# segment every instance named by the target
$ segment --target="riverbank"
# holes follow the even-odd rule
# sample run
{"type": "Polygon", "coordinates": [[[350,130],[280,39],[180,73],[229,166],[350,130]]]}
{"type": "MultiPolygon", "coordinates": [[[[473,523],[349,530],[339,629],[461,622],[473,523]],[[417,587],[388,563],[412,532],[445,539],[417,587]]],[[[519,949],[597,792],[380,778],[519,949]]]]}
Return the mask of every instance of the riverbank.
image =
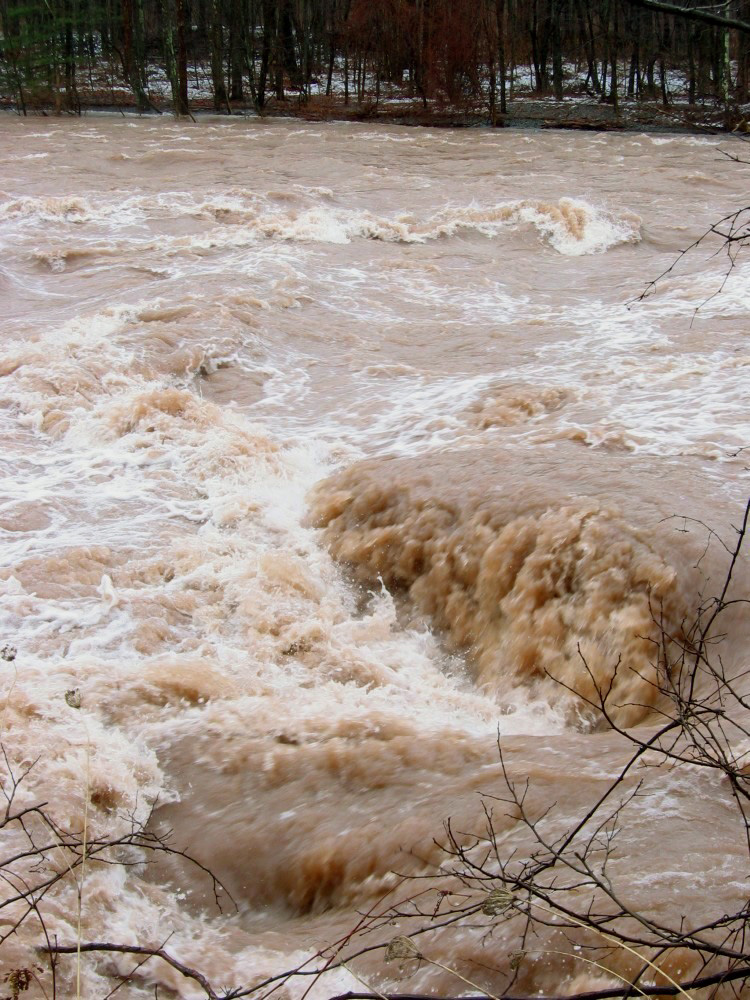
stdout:
{"type": "MultiPolygon", "coordinates": [[[[750,105],[719,106],[711,101],[689,105],[686,98],[676,95],[666,106],[660,101],[622,99],[617,108],[593,95],[583,93],[566,95],[562,101],[524,91],[508,102],[506,114],[497,114],[493,122],[485,102],[452,105],[436,101],[427,102],[408,94],[366,97],[363,101],[345,100],[343,94],[313,94],[304,98],[292,91],[282,100],[270,97],[261,116],[249,100],[229,102],[224,113],[231,116],[297,119],[312,122],[337,121],[372,122],[390,125],[448,128],[504,127],[513,128],[544,128],[590,131],[656,131],[709,134],[746,130],[750,105]]],[[[46,116],[58,114],[114,113],[139,114],[127,88],[111,85],[105,87],[80,88],[78,92],[79,107],[74,111],[56,108],[52,101],[39,100],[36,106],[27,107],[27,115],[46,116]]],[[[205,82],[196,77],[190,95],[190,112],[194,116],[217,113],[205,82]]],[[[162,90],[151,89],[149,95],[153,115],[172,114],[171,98],[162,90]]],[[[16,107],[8,97],[0,99],[0,108],[13,112],[16,107]]]]}
{"type": "MultiPolygon", "coordinates": [[[[508,102],[507,114],[496,116],[495,127],[579,129],[598,131],[650,131],[695,132],[715,134],[736,129],[750,112],[750,106],[718,107],[712,104],[690,104],[679,98],[666,106],[659,102],[621,101],[618,108],[589,95],[572,95],[559,102],[553,98],[524,94],[508,102]]],[[[447,127],[487,127],[493,123],[486,107],[446,106],[431,102],[426,106],[418,99],[401,98],[346,104],[339,98],[313,97],[303,104],[296,99],[271,103],[266,112],[267,116],[295,117],[310,121],[340,120],[369,121],[410,126],[447,127]]]]}

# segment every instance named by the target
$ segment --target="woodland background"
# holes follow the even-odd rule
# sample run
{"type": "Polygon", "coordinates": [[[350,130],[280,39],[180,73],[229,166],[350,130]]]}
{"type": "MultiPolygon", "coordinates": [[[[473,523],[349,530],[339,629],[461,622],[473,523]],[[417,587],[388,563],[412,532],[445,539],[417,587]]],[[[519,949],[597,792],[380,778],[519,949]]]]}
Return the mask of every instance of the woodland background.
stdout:
{"type": "Polygon", "coordinates": [[[734,128],[743,118],[738,106],[748,101],[750,85],[750,0],[684,0],[679,8],[649,0],[225,0],[0,0],[0,100],[22,114],[41,108],[74,113],[91,106],[130,106],[142,112],[168,108],[180,115],[196,110],[267,112],[356,108],[362,113],[409,103],[423,111],[453,109],[499,125],[518,98],[585,99],[610,107],[616,116],[624,102],[651,102],[662,106],[711,104],[732,110],[725,123],[734,128]]]}

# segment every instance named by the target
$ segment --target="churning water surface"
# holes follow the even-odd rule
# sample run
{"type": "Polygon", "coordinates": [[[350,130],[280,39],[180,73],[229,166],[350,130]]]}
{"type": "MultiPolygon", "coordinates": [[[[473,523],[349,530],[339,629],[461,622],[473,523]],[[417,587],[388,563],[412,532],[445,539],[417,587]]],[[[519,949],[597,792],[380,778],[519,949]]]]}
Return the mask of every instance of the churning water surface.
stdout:
{"type": "MultiPolygon", "coordinates": [[[[449,815],[477,830],[482,822],[478,793],[499,791],[497,737],[540,801],[558,803],[560,830],[618,768],[624,751],[568,689],[586,687],[578,649],[603,680],[619,656],[620,722],[643,723],[656,696],[650,671],[654,599],[676,628],[720,579],[725,565],[697,520],[730,537],[747,493],[749,263],[742,260],[718,297],[726,263],[714,242],[690,255],[641,302],[636,298],[708,225],[748,200],[748,168],[720,155],[721,141],[693,137],[438,130],[205,119],[197,123],[93,117],[81,120],[0,120],[0,291],[2,306],[2,638],[19,648],[0,680],[2,742],[16,766],[39,759],[23,786],[23,802],[44,800],[61,827],[79,829],[87,799],[93,834],[114,835],[150,815],[228,884],[239,910],[217,915],[209,887],[195,869],[89,868],[82,898],[82,939],[161,945],[222,984],[248,984],[287,969],[343,933],[404,874],[427,874],[442,862],[434,840],[449,815]],[[78,687],[80,710],[64,698],[78,687]]],[[[634,822],[621,853],[638,906],[724,908],[743,895],[746,864],[723,793],[707,781],[688,790],[667,773],[634,822]]],[[[482,935],[463,930],[432,945],[488,989],[503,983],[504,944],[488,959],[482,935]]],[[[201,995],[195,984],[153,959],[119,990],[121,996],[201,995]]],[[[517,988],[557,990],[586,972],[565,958],[527,963],[517,988]]],[[[75,883],[68,878],[46,902],[49,932],[65,943],[77,939],[75,883]]],[[[86,955],[81,968],[86,997],[103,996],[133,960],[86,955]]],[[[30,922],[4,945],[6,968],[25,964],[40,930],[30,922]]],[[[341,968],[316,983],[319,998],[362,984],[341,968]]],[[[410,991],[451,987],[426,965],[407,982],[410,991]]],[[[741,629],[726,639],[725,662],[742,665],[747,646],[741,629]]],[[[367,981],[388,984],[382,964],[371,963],[367,981]]],[[[515,817],[497,820],[517,850],[515,817]]],[[[58,972],[70,990],[75,963],[65,958],[58,972]]]]}

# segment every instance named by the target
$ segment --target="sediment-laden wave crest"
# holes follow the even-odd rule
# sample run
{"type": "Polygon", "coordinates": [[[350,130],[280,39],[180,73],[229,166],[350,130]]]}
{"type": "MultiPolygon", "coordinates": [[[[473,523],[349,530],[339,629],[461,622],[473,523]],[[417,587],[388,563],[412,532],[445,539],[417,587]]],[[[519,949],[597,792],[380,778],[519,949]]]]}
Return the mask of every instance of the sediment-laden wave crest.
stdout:
{"type": "Polygon", "coordinates": [[[31,224],[43,221],[74,224],[101,223],[115,214],[132,221],[183,216],[209,220],[214,225],[238,229],[229,240],[235,244],[240,239],[267,239],[306,243],[343,244],[359,239],[404,243],[422,243],[473,232],[495,239],[511,227],[533,227],[560,255],[573,256],[602,252],[621,244],[639,241],[641,218],[630,212],[611,211],[579,199],[563,197],[556,201],[528,199],[486,205],[448,206],[434,214],[421,218],[411,213],[381,215],[365,209],[336,208],[328,198],[310,205],[310,199],[297,199],[301,204],[280,212],[273,198],[238,193],[203,200],[165,194],[154,198],[134,197],[122,199],[115,205],[79,197],[9,198],[0,204],[0,221],[17,219],[31,224]]]}
{"type": "Polygon", "coordinates": [[[403,594],[444,633],[451,648],[469,651],[476,683],[501,701],[519,683],[556,702],[569,701],[575,711],[595,720],[591,707],[606,690],[613,717],[623,724],[639,723],[659,701],[667,646],[675,652],[699,604],[702,582],[694,564],[700,552],[700,537],[686,541],[660,524],[659,509],[644,504],[640,519],[625,515],[612,483],[617,464],[602,454],[586,463],[596,471],[581,491],[575,489],[575,472],[566,484],[557,463],[487,448],[403,462],[395,459],[372,460],[357,464],[317,486],[311,510],[335,557],[350,567],[358,581],[372,587],[380,580],[403,594]]]}

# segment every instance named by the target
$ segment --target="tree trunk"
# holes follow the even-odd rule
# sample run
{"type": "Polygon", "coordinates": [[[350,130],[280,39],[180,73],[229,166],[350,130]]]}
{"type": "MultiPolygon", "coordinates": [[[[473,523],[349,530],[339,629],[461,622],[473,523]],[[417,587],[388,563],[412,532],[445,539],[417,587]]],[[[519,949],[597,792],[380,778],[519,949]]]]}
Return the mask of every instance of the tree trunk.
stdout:
{"type": "Polygon", "coordinates": [[[669,20],[665,17],[663,21],[661,39],[659,65],[662,102],[666,108],[669,104],[669,96],[667,82],[666,55],[670,51],[672,43],[672,37],[671,28],[669,20]]]}
{"type": "Polygon", "coordinates": [[[177,44],[176,51],[178,91],[179,102],[178,115],[189,115],[187,57],[187,28],[185,0],[176,0],[176,40],[177,44]]]}
{"type": "Polygon", "coordinates": [[[688,75],[689,79],[688,86],[688,101],[690,105],[696,104],[696,82],[697,84],[695,53],[694,45],[695,41],[695,31],[689,26],[687,34],[687,46],[688,64],[689,70],[688,75]]]}
{"type": "Polygon", "coordinates": [[[261,45],[261,60],[259,70],[256,97],[256,108],[261,112],[265,106],[265,99],[271,47],[271,17],[270,0],[263,0],[262,8],[263,26],[263,31],[261,45]]]}
{"type": "Polygon", "coordinates": [[[669,105],[669,94],[667,84],[667,75],[665,61],[663,57],[659,61],[660,83],[661,97],[663,106],[666,107],[669,105]]]}
{"type": "Polygon", "coordinates": [[[326,96],[330,97],[332,93],[332,81],[335,64],[336,49],[335,46],[335,36],[332,28],[331,30],[329,46],[328,66],[326,88],[326,96]]]}
{"type": "Polygon", "coordinates": [[[163,35],[165,59],[172,92],[174,113],[178,116],[189,116],[188,94],[185,8],[183,0],[174,0],[174,3],[165,4],[159,8],[163,18],[163,35]]]}
{"type": "Polygon", "coordinates": [[[588,77],[591,81],[595,93],[601,93],[601,87],[597,70],[596,51],[592,18],[590,6],[583,0],[578,0],[579,29],[583,39],[588,71],[588,77]]]}
{"type": "Polygon", "coordinates": [[[730,38],[728,29],[719,29],[717,43],[718,93],[719,98],[725,106],[729,101],[731,80],[730,55],[730,38]]]}
{"type": "Polygon", "coordinates": [[[619,113],[618,69],[618,37],[619,31],[618,8],[617,1],[611,4],[612,11],[612,15],[610,42],[611,81],[610,90],[610,99],[616,115],[619,113]]]}
{"type": "Polygon", "coordinates": [[[223,28],[221,0],[210,0],[210,60],[214,107],[217,112],[222,111],[232,112],[229,106],[224,75],[223,54],[223,28]]]}
{"type": "Polygon", "coordinates": [[[552,43],[552,57],[553,89],[555,100],[563,101],[563,62],[561,42],[561,20],[566,0],[553,0],[551,37],[552,43]]]}
{"type": "MultiPolygon", "coordinates": [[[[737,50],[738,70],[736,83],[737,91],[736,97],[739,103],[747,102],[750,91],[750,34],[744,33],[738,33],[737,42],[737,50]]],[[[746,21],[750,15],[750,0],[741,0],[740,17],[746,21]]]]}
{"type": "Polygon", "coordinates": [[[498,65],[500,88],[500,113],[503,115],[507,114],[506,73],[506,53],[505,49],[506,29],[505,20],[506,0],[496,0],[495,6],[497,29],[497,40],[498,65]]]}
{"type": "Polygon", "coordinates": [[[641,21],[638,10],[628,10],[626,20],[626,32],[631,36],[632,44],[628,80],[627,93],[629,98],[640,96],[641,87],[640,82],[640,57],[641,35],[641,21]]]}
{"type": "Polygon", "coordinates": [[[240,101],[244,100],[243,83],[243,68],[245,48],[243,34],[242,0],[231,0],[230,19],[230,99],[234,101],[240,101]]]}
{"type": "Polygon", "coordinates": [[[123,63],[123,69],[127,80],[136,99],[137,110],[142,113],[152,108],[145,89],[144,33],[142,0],[122,0],[123,63]]]}

